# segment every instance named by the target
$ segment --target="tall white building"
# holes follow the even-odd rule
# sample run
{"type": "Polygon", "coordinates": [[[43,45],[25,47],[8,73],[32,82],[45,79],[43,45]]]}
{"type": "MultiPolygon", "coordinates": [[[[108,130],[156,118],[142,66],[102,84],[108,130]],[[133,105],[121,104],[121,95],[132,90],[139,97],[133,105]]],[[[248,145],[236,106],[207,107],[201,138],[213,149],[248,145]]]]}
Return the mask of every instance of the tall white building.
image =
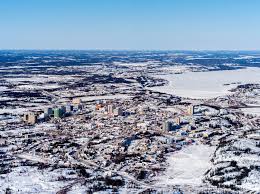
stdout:
{"type": "Polygon", "coordinates": [[[188,108],[188,113],[189,115],[193,115],[194,113],[194,106],[192,105],[191,104],[188,108]]]}
{"type": "Polygon", "coordinates": [[[114,111],[114,105],[110,105],[112,104],[108,105],[107,109],[108,107],[108,114],[113,115],[114,111]]]}

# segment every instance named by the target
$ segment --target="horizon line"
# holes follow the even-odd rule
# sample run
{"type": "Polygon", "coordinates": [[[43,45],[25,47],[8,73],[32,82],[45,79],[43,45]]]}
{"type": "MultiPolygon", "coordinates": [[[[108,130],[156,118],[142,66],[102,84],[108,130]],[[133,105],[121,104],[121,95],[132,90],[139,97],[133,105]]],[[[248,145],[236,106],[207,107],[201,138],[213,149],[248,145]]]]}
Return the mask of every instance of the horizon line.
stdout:
{"type": "Polygon", "coordinates": [[[38,49],[34,48],[26,49],[18,48],[20,49],[4,49],[0,48],[0,51],[178,51],[176,52],[184,51],[203,52],[223,52],[239,52],[243,51],[250,52],[260,52],[260,49],[73,49],[75,48],[69,49],[59,49],[55,48],[51,49],[38,49]]]}

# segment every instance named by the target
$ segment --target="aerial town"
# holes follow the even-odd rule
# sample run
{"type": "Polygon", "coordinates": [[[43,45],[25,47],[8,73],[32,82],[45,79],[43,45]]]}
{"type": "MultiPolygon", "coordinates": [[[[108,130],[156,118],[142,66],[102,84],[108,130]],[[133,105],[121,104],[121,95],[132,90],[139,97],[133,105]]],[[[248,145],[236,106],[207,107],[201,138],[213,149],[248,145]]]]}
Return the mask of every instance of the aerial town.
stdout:
{"type": "MultiPolygon", "coordinates": [[[[226,94],[199,98],[193,97],[191,91],[186,97],[183,91],[186,83],[164,91],[161,88],[171,86],[172,80],[166,79],[168,74],[173,77],[184,76],[192,72],[194,76],[203,73],[214,76],[219,72],[241,72],[255,67],[257,58],[243,58],[244,53],[162,52],[90,51],[52,51],[48,52],[34,51],[1,51],[0,56],[0,177],[0,193],[155,193],[247,193],[260,193],[260,82],[259,77],[252,81],[237,80],[222,84],[223,88],[228,87],[226,94]],[[176,157],[183,160],[189,150],[196,159],[193,165],[191,160],[187,163],[181,160],[181,165],[177,165],[176,157]],[[212,61],[208,60],[209,55],[214,56],[212,61]],[[194,165],[196,174],[190,169],[194,165]],[[193,173],[180,173],[186,170],[193,173]]],[[[260,57],[260,53],[251,53],[256,55],[260,57]]]]}

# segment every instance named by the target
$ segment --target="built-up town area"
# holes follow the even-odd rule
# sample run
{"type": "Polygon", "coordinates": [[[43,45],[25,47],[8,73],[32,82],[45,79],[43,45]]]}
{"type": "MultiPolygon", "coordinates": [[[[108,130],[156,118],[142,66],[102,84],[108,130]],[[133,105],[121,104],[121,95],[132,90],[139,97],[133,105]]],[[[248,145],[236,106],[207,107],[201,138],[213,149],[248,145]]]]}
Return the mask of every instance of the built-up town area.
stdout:
{"type": "MultiPolygon", "coordinates": [[[[248,99],[247,94],[253,91],[260,91],[258,85],[246,85],[235,88],[231,95],[204,100],[197,100],[154,91],[151,87],[168,84],[166,80],[156,78],[155,74],[159,74],[166,71],[157,63],[146,65],[122,65],[118,63],[111,65],[102,64],[79,66],[37,66],[29,65],[18,68],[2,67],[1,86],[0,155],[0,193],[89,193],[105,191],[109,193],[128,192],[128,193],[179,192],[192,191],[196,193],[206,193],[210,190],[239,193],[239,180],[242,186],[245,177],[249,177],[250,173],[259,172],[259,117],[242,113],[239,108],[243,106],[248,99]],[[182,187],[177,185],[157,184],[159,176],[165,173],[168,165],[167,158],[172,154],[194,144],[200,144],[215,147],[216,151],[212,160],[212,166],[206,174],[203,180],[204,186],[195,188],[190,186],[182,187]],[[239,146],[233,145],[239,137],[244,143],[239,146]],[[248,156],[256,158],[249,161],[248,156]],[[227,156],[220,150],[225,149],[227,156]],[[246,156],[242,157],[245,152],[246,156]]],[[[198,67],[188,66],[182,71],[192,71],[198,67]]]]}

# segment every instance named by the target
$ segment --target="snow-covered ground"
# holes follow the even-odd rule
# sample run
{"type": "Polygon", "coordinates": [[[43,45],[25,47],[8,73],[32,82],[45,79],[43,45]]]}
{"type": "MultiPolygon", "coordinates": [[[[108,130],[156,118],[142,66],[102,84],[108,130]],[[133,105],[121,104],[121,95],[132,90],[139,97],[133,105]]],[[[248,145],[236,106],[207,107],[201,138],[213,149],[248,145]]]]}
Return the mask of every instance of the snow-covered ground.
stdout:
{"type": "Polygon", "coordinates": [[[128,63],[114,62],[114,65],[118,66],[129,67],[144,67],[148,66],[159,63],[156,61],[150,61],[148,62],[140,62],[132,63],[128,63]]]}
{"type": "Polygon", "coordinates": [[[131,96],[126,95],[122,94],[118,94],[116,95],[112,95],[96,96],[91,96],[81,97],[82,102],[83,101],[87,101],[100,100],[108,100],[117,99],[121,99],[130,98],[131,96]]]}
{"type": "Polygon", "coordinates": [[[230,188],[233,187],[245,189],[244,193],[248,193],[248,191],[255,191],[255,193],[260,193],[260,175],[258,167],[259,167],[260,161],[259,155],[260,149],[258,145],[259,141],[257,138],[260,132],[256,131],[247,137],[229,136],[220,147],[218,147],[212,162],[212,166],[209,172],[207,173],[206,178],[208,181],[217,183],[221,187],[225,186],[230,188]]]}
{"type": "Polygon", "coordinates": [[[156,91],[163,92],[176,95],[183,97],[198,98],[213,98],[218,96],[222,96],[230,93],[229,90],[235,87],[240,84],[255,83],[260,83],[260,68],[245,68],[247,69],[231,70],[220,71],[200,72],[191,72],[180,74],[176,74],[158,75],[157,77],[168,80],[170,84],[160,87],[150,88],[156,91]]]}
{"type": "Polygon", "coordinates": [[[27,90],[33,90],[48,89],[57,89],[62,87],[57,84],[45,84],[43,85],[23,85],[17,86],[17,88],[27,90]]]}
{"type": "Polygon", "coordinates": [[[16,77],[16,75],[10,76],[7,78],[5,78],[6,81],[11,83],[26,82],[40,83],[53,82],[69,81],[74,80],[74,78],[70,76],[51,75],[46,76],[46,75],[37,74],[39,75],[34,75],[30,76],[26,75],[20,75],[20,77],[16,77]]]}
{"type": "Polygon", "coordinates": [[[0,109],[0,114],[12,114],[17,115],[22,114],[28,110],[29,109],[23,108],[13,108],[15,109],[8,108],[4,109],[6,108],[2,109],[0,109]]]}
{"type": "Polygon", "coordinates": [[[192,186],[201,185],[204,174],[210,167],[211,165],[210,161],[211,157],[215,150],[215,147],[211,147],[203,144],[197,145],[192,145],[185,148],[168,157],[167,161],[169,165],[165,172],[165,174],[159,177],[158,176],[158,181],[157,186],[181,185],[187,185],[192,186]]]}
{"type": "Polygon", "coordinates": [[[40,170],[36,167],[23,166],[12,169],[12,172],[5,175],[1,175],[0,180],[0,193],[4,193],[6,188],[10,188],[12,192],[17,193],[55,193],[60,189],[70,183],[68,180],[67,183],[60,181],[58,181],[59,176],[62,176],[72,178],[76,178],[76,176],[74,175],[69,175],[69,171],[65,169],[61,169],[51,170],[48,169],[40,170]]]}
{"type": "Polygon", "coordinates": [[[7,87],[3,86],[0,86],[0,92],[2,92],[8,90],[7,87]]]}
{"type": "Polygon", "coordinates": [[[248,114],[256,116],[260,116],[260,107],[256,107],[258,108],[241,108],[242,112],[245,112],[243,113],[248,114]]]}

